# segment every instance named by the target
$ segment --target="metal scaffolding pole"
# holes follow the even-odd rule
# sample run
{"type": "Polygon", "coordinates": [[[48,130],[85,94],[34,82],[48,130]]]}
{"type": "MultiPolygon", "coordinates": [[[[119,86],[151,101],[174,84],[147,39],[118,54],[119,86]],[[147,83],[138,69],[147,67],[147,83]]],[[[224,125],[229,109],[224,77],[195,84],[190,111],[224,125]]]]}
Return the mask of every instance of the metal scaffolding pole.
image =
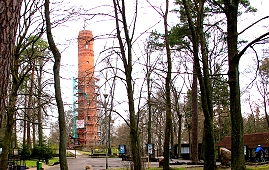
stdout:
{"type": "Polygon", "coordinates": [[[73,107],[72,111],[73,115],[73,138],[75,139],[77,138],[77,134],[76,121],[76,91],[77,93],[76,86],[76,80],[73,76],[73,107]]]}
{"type": "Polygon", "coordinates": [[[106,132],[106,170],[108,169],[108,127],[107,126],[108,122],[106,121],[108,121],[107,110],[107,99],[106,101],[108,94],[104,94],[105,101],[104,102],[105,116],[105,120],[106,120],[105,124],[106,130],[105,128],[106,132]]]}

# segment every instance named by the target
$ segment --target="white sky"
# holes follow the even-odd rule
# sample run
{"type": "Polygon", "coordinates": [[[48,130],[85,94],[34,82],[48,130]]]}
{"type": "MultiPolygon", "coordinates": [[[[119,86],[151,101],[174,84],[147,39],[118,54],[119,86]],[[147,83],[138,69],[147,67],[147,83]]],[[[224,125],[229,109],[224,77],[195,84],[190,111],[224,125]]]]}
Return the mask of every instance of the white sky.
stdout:
{"type": "MultiPolygon", "coordinates": [[[[63,46],[59,46],[60,49],[63,50],[62,57],[62,63],[61,74],[64,78],[62,81],[62,89],[64,101],[65,103],[72,104],[72,76],[76,77],[77,73],[77,41],[76,39],[80,30],[83,30],[84,22],[84,18],[80,17],[75,21],[68,22],[63,26],[58,27],[53,30],[53,34],[55,35],[55,41],[60,44],[67,44],[63,46]]],[[[139,6],[137,24],[137,35],[151,27],[157,23],[162,19],[147,3],[143,1],[139,6]]],[[[98,36],[106,34],[110,34],[114,29],[115,25],[114,21],[109,20],[109,18],[104,16],[97,16],[90,20],[86,20],[86,29],[93,31],[94,36],[98,36]]],[[[88,12],[91,13],[99,13],[114,12],[111,6],[108,5],[112,3],[112,0],[104,0],[100,1],[92,0],[70,0],[69,6],[75,5],[79,7],[82,6],[86,9],[95,9],[88,12]]],[[[250,0],[252,5],[257,8],[258,8],[258,12],[255,14],[247,14],[245,19],[242,19],[243,22],[239,24],[239,31],[245,26],[260,18],[269,14],[268,10],[269,2],[268,0],[250,0]]],[[[110,39],[96,39],[94,43],[94,47],[96,63],[100,62],[101,57],[104,57],[99,55],[101,51],[105,48],[104,45],[109,44],[113,41],[110,39]]],[[[269,29],[260,26],[247,32],[244,36],[250,38],[254,35],[261,34],[265,30],[269,29]]],[[[243,71],[252,60],[252,56],[249,56],[240,61],[240,67],[243,71]]],[[[132,2],[134,1],[128,0],[128,9],[127,11],[129,16],[133,16],[132,2]]],[[[151,0],[151,2],[158,2],[153,5],[164,8],[163,1],[159,0],[151,0]]],[[[168,19],[172,25],[178,22],[178,19],[170,14],[172,17],[168,19]]],[[[162,20],[159,24],[154,27],[155,28],[162,32],[163,28],[163,23],[162,20]]],[[[126,96],[122,88],[122,93],[117,93],[116,97],[121,98],[126,96]]],[[[242,87],[243,86],[251,81],[249,79],[245,82],[241,83],[242,87]]],[[[141,37],[138,42],[142,42],[145,37],[141,37]]],[[[248,76],[243,74],[244,78],[249,78],[248,76]]],[[[269,23],[268,19],[264,22],[269,23]]],[[[170,6],[170,10],[174,7],[170,6]]]]}
{"type": "MultiPolygon", "coordinates": [[[[58,27],[53,30],[56,42],[60,44],[66,44],[59,46],[60,50],[64,50],[62,54],[62,63],[61,74],[64,78],[62,81],[63,91],[62,89],[63,94],[64,102],[68,104],[72,104],[72,76],[76,77],[77,73],[77,41],[76,39],[80,30],[83,30],[84,24],[86,24],[86,29],[92,31],[94,36],[99,37],[94,40],[94,46],[95,58],[96,64],[100,62],[104,54],[100,55],[101,51],[110,46],[106,44],[111,44],[113,40],[111,39],[107,39],[107,36],[103,36],[101,35],[109,34],[113,32],[115,28],[115,22],[110,18],[106,16],[101,15],[95,17],[91,20],[87,20],[84,22],[85,18],[89,18],[89,16],[82,16],[74,22],[67,22],[64,26],[58,27]]],[[[156,24],[155,28],[149,30],[161,28],[163,27],[161,17],[146,3],[142,4],[140,3],[138,8],[138,19],[136,31],[136,35],[141,35],[139,34],[146,31],[150,28],[156,24]],[[160,22],[160,24],[156,25],[157,22],[160,22]]],[[[101,13],[113,12],[113,8],[107,4],[113,1],[111,0],[95,1],[83,0],[72,2],[69,6],[75,5],[79,7],[82,6],[86,9],[93,9],[88,12],[88,14],[101,13]]],[[[120,90],[121,94],[117,93],[116,98],[124,98],[124,100],[127,100],[125,90],[121,90],[126,88],[122,84],[121,86],[120,90]]],[[[132,17],[133,12],[131,1],[128,1],[127,12],[128,16],[132,17]]],[[[97,70],[105,66],[101,64],[97,64],[97,70]]],[[[162,7],[162,3],[159,3],[158,7],[162,7]]],[[[144,38],[141,38],[137,41],[142,41],[144,38]]],[[[124,109],[128,109],[125,104],[124,109]]],[[[96,74],[98,77],[98,72],[96,74]]]]}

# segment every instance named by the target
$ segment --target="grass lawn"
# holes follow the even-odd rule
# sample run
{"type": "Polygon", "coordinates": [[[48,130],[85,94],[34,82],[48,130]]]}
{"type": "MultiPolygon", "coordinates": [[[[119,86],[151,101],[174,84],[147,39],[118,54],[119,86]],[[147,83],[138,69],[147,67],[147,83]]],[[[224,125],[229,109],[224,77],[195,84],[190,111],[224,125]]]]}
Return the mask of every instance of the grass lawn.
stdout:
{"type": "Polygon", "coordinates": [[[247,167],[247,170],[268,170],[269,168],[269,164],[264,164],[266,165],[250,165],[252,166],[248,165],[247,167]]]}
{"type": "Polygon", "coordinates": [[[26,160],[26,167],[36,167],[37,161],[35,160],[26,160]]]}
{"type": "MultiPolygon", "coordinates": [[[[38,160],[26,160],[26,166],[29,167],[36,167],[37,161],[38,160]]],[[[55,162],[59,162],[59,158],[53,158],[49,160],[49,165],[53,165],[55,162]]]]}

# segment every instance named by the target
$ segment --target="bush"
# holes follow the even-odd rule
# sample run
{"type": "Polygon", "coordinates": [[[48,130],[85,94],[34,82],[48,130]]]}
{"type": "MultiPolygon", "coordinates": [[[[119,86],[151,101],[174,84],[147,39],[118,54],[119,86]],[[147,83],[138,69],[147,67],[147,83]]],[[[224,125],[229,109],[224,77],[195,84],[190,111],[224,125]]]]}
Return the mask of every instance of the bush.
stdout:
{"type": "Polygon", "coordinates": [[[21,149],[19,149],[19,153],[21,160],[26,160],[30,159],[31,155],[31,151],[28,145],[23,145],[21,149]]]}
{"type": "Polygon", "coordinates": [[[35,145],[37,146],[33,146],[35,147],[33,148],[31,157],[39,160],[45,160],[46,164],[48,164],[49,158],[50,160],[53,156],[53,151],[51,147],[50,149],[50,147],[46,145],[39,146],[35,145]]]}

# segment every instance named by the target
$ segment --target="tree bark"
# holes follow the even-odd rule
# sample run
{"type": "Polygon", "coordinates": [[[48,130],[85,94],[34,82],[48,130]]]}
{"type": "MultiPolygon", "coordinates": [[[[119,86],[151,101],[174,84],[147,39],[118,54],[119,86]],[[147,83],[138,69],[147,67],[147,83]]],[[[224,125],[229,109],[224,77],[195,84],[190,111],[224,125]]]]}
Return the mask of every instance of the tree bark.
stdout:
{"type": "MultiPolygon", "coordinates": [[[[151,71],[148,67],[149,67],[148,64],[146,69],[147,69],[147,96],[148,102],[147,100],[148,106],[148,126],[147,128],[148,138],[147,140],[149,145],[151,143],[152,139],[151,125],[152,121],[151,122],[152,118],[152,114],[151,107],[152,106],[151,99],[151,89],[150,72],[151,71]]],[[[147,57],[148,62],[146,63],[149,64],[150,64],[149,59],[150,61],[150,57],[147,57]]]]}
{"type": "MultiPolygon", "coordinates": [[[[5,103],[7,95],[8,87],[10,80],[10,73],[11,65],[13,60],[14,54],[15,41],[17,29],[19,23],[20,15],[20,11],[22,0],[0,0],[0,58],[0,75],[1,79],[0,84],[0,124],[1,132],[0,137],[4,136],[3,143],[3,150],[1,155],[0,166],[0,170],[7,170],[8,156],[11,134],[8,132],[11,132],[14,125],[14,118],[8,119],[13,115],[8,115],[9,112],[6,112],[5,107],[5,103]],[[7,119],[3,120],[5,112],[7,115],[7,119]],[[2,126],[3,121],[6,121],[5,126],[2,126]]],[[[12,96],[10,96],[11,101],[12,96]]],[[[11,109],[10,111],[13,113],[11,109]]]]}
{"type": "MultiPolygon", "coordinates": [[[[17,91],[17,90],[13,89],[16,87],[12,88],[12,92],[9,97],[9,105],[7,109],[7,124],[5,133],[4,138],[2,144],[2,150],[0,166],[0,170],[6,170],[8,165],[8,159],[9,151],[14,148],[10,148],[12,140],[11,142],[11,139],[15,122],[15,116],[14,118],[16,111],[17,91]]],[[[11,152],[10,154],[12,154],[11,152]]]]}
{"type": "MultiPolygon", "coordinates": [[[[28,117],[27,126],[27,144],[29,148],[32,148],[32,144],[36,144],[34,142],[34,137],[33,135],[33,139],[32,141],[31,130],[31,122],[35,121],[34,120],[34,118],[33,109],[27,109],[27,119],[28,117]]],[[[28,103],[27,108],[33,108],[33,96],[34,80],[34,68],[33,66],[32,70],[30,82],[29,95],[28,99],[28,103]]],[[[32,125],[34,126],[33,123],[32,125]]]]}
{"type": "Polygon", "coordinates": [[[216,169],[215,146],[214,132],[213,121],[213,117],[212,94],[212,86],[209,77],[208,57],[206,47],[206,42],[204,36],[203,28],[204,4],[205,0],[200,0],[196,2],[197,9],[197,27],[195,27],[190,11],[189,2],[185,0],[182,0],[185,9],[188,20],[189,27],[191,32],[192,41],[194,54],[194,63],[198,78],[200,86],[201,94],[202,107],[205,119],[204,124],[204,139],[203,144],[205,152],[204,153],[204,169],[208,170],[212,170],[216,169]],[[201,70],[199,55],[199,44],[201,48],[203,67],[201,70]]]}
{"type": "Polygon", "coordinates": [[[178,140],[177,138],[178,144],[178,151],[177,149],[178,153],[178,157],[181,157],[181,143],[182,139],[181,141],[182,135],[182,115],[180,114],[178,114],[178,125],[179,123],[178,132],[178,140]]]}
{"type": "MultiPolygon", "coordinates": [[[[2,170],[6,170],[8,165],[8,155],[12,153],[9,153],[9,151],[14,148],[12,148],[12,143],[15,142],[11,140],[13,132],[14,133],[16,110],[16,105],[18,94],[17,95],[21,82],[22,84],[23,79],[20,79],[18,75],[19,75],[19,56],[17,55],[15,55],[13,59],[12,67],[12,77],[11,94],[10,92],[8,103],[6,113],[7,111],[7,121],[5,133],[2,145],[3,149],[1,157],[0,168],[2,170]]],[[[13,147],[15,146],[14,144],[13,147]]]]}
{"type": "Polygon", "coordinates": [[[177,156],[180,157],[181,155],[181,145],[182,129],[182,115],[180,111],[180,100],[179,93],[180,95],[182,90],[178,91],[176,89],[175,85],[172,85],[171,87],[174,100],[174,109],[177,115],[178,119],[178,124],[177,122],[178,128],[177,141],[178,145],[177,152],[177,156]]]}
{"type": "Polygon", "coordinates": [[[61,95],[60,78],[60,71],[61,55],[54,41],[51,30],[50,12],[49,9],[49,0],[45,0],[45,13],[46,25],[47,29],[46,29],[49,46],[53,54],[54,58],[54,64],[53,68],[54,76],[54,82],[55,94],[58,111],[58,116],[60,135],[59,153],[60,169],[63,170],[68,170],[68,166],[66,157],[67,137],[66,127],[65,120],[65,116],[64,107],[61,95]]]}
{"type": "MultiPolygon", "coordinates": [[[[130,120],[130,132],[131,148],[132,158],[134,165],[133,169],[137,170],[141,170],[142,168],[141,157],[141,151],[139,135],[138,130],[138,117],[135,113],[134,101],[133,92],[132,71],[132,40],[129,35],[129,31],[126,19],[125,2],[126,1],[122,0],[120,5],[120,1],[116,0],[113,0],[115,18],[116,20],[116,31],[118,42],[119,42],[121,58],[124,66],[124,71],[126,80],[127,92],[129,108],[130,120]],[[123,25],[124,39],[121,35],[120,21],[123,25]],[[119,12],[121,15],[121,22],[119,19],[119,12]],[[125,42],[127,47],[127,51],[125,49],[125,42]]],[[[136,3],[136,9],[137,7],[137,1],[136,3]]]]}
{"type": "Polygon", "coordinates": [[[197,80],[197,75],[195,69],[195,64],[193,64],[193,75],[192,92],[192,132],[191,153],[191,158],[192,162],[197,163],[198,161],[198,105],[197,88],[198,83],[197,80]]]}
{"type": "Polygon", "coordinates": [[[164,170],[168,170],[170,169],[169,165],[170,159],[169,161],[170,155],[170,148],[169,143],[171,135],[172,123],[171,103],[171,86],[170,88],[171,82],[171,72],[172,68],[171,53],[169,44],[168,31],[168,22],[167,24],[169,5],[169,0],[166,0],[166,7],[165,12],[163,17],[164,21],[165,40],[165,44],[167,61],[167,72],[165,84],[165,88],[166,104],[166,116],[165,131],[164,150],[164,163],[163,168],[164,170]]]}
{"type": "Polygon", "coordinates": [[[228,52],[229,70],[228,72],[230,92],[230,108],[232,127],[232,149],[231,158],[232,170],[246,170],[244,155],[243,127],[243,120],[241,112],[240,92],[239,79],[239,66],[238,49],[238,45],[237,20],[239,0],[235,0],[231,1],[229,0],[225,0],[225,12],[227,19],[227,26],[228,38],[227,36],[228,52]]]}
{"type": "MultiPolygon", "coordinates": [[[[148,136],[147,143],[150,144],[152,143],[152,109],[151,92],[151,82],[150,78],[151,74],[151,68],[150,63],[151,65],[150,59],[150,55],[148,51],[147,49],[147,51],[146,70],[147,87],[147,97],[148,113],[148,117],[147,134],[148,136]]],[[[151,154],[148,154],[150,160],[151,157],[151,154]]]]}
{"type": "Polygon", "coordinates": [[[213,111],[212,96],[212,83],[209,76],[210,76],[209,67],[208,55],[207,42],[205,36],[203,24],[204,20],[204,0],[200,0],[202,1],[199,1],[198,16],[198,30],[200,46],[200,50],[202,54],[202,59],[203,67],[202,67],[204,75],[202,77],[202,73],[200,69],[198,72],[198,77],[200,84],[201,93],[202,99],[202,106],[205,117],[204,128],[205,145],[204,156],[206,160],[205,163],[204,169],[217,169],[216,165],[215,146],[215,142],[214,127],[213,123],[214,117],[213,111]]]}
{"type": "Polygon", "coordinates": [[[6,101],[8,85],[10,81],[10,69],[14,52],[15,41],[17,29],[19,22],[20,11],[22,0],[0,0],[0,54],[0,76],[2,80],[0,82],[0,129],[2,126],[3,117],[5,110],[5,101],[6,101]]]}
{"type": "Polygon", "coordinates": [[[37,97],[38,109],[37,113],[38,121],[38,134],[39,146],[42,146],[43,144],[43,138],[42,121],[42,108],[41,103],[42,83],[43,67],[43,59],[40,59],[39,64],[38,62],[39,66],[38,83],[38,93],[37,91],[38,99],[37,97]]]}

